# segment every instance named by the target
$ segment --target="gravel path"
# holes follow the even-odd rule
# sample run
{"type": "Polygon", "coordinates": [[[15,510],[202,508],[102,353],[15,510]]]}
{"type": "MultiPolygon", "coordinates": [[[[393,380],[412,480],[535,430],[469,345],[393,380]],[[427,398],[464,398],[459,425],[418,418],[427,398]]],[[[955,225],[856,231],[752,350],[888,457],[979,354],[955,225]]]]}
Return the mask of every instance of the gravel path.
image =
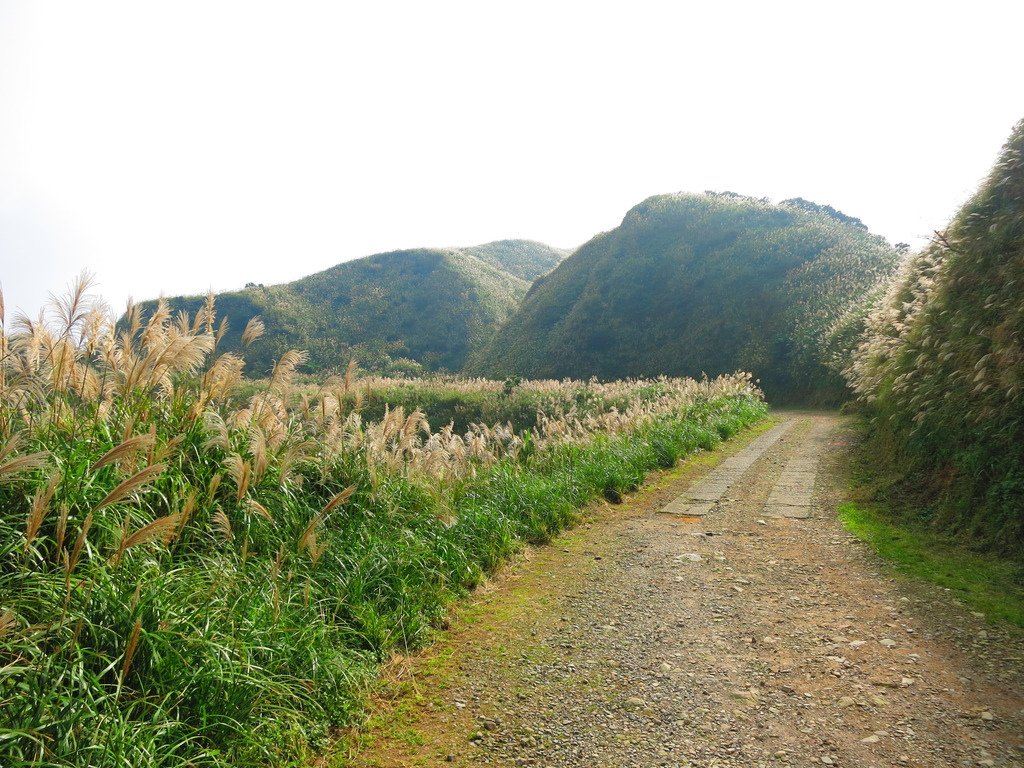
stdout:
{"type": "MultiPolygon", "coordinates": [[[[391,696],[379,700],[377,726],[364,734],[365,747],[352,761],[359,766],[455,765],[632,767],[651,766],[1024,766],[1024,634],[985,622],[937,587],[893,579],[875,557],[843,530],[833,513],[841,496],[832,477],[849,429],[836,416],[790,413],[773,439],[759,438],[754,457],[700,516],[684,514],[690,488],[702,481],[691,467],[664,476],[624,505],[598,511],[592,522],[536,553],[472,602],[449,635],[424,656],[395,663],[391,696]]],[[[729,448],[746,463],[745,440],[729,448]]]]}

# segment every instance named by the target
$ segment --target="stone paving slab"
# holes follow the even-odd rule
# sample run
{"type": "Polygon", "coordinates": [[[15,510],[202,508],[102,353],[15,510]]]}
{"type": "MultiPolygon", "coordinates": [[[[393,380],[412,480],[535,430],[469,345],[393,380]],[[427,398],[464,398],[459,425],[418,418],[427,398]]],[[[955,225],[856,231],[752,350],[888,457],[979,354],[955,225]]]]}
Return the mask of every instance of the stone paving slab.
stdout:
{"type": "Polygon", "coordinates": [[[729,485],[715,486],[709,485],[702,488],[695,487],[688,492],[685,496],[679,498],[684,498],[690,501],[700,501],[715,502],[719,500],[727,489],[729,485]]]}
{"type": "Polygon", "coordinates": [[[792,505],[776,503],[767,503],[763,509],[762,514],[767,517],[797,519],[807,519],[811,517],[811,507],[809,504],[805,505],[792,505]]]}
{"type": "Polygon", "coordinates": [[[807,519],[811,517],[814,499],[814,490],[819,458],[824,449],[824,442],[829,431],[827,425],[823,423],[814,426],[784,467],[771,491],[761,513],[766,517],[797,519],[807,519]]]}
{"type": "Polygon", "coordinates": [[[805,473],[792,473],[783,471],[778,478],[776,484],[781,487],[792,486],[797,487],[801,487],[815,480],[816,473],[807,472],[805,473]]]}
{"type": "Polygon", "coordinates": [[[688,499],[681,499],[677,498],[662,509],[662,512],[682,516],[692,516],[701,517],[711,513],[717,505],[713,502],[699,502],[695,503],[688,499]]]}
{"type": "Polygon", "coordinates": [[[726,493],[760,458],[764,452],[788,432],[795,423],[795,419],[787,419],[761,435],[740,451],[724,461],[705,476],[692,485],[688,490],[662,508],[660,512],[682,516],[705,516],[713,512],[726,493]]]}

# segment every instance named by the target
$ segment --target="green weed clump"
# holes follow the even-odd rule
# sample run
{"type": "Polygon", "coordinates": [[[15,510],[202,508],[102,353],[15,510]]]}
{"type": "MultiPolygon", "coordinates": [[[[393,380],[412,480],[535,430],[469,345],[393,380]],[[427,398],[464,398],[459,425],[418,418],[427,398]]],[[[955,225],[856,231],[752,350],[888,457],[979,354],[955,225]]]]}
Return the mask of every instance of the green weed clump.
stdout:
{"type": "Polygon", "coordinates": [[[931,245],[908,261],[867,323],[867,330],[846,375],[866,406],[871,425],[867,448],[887,496],[940,529],[956,533],[964,541],[1024,560],[1024,303],[1020,300],[1024,277],[1024,122],[1017,125],[988,179],[931,245]]]}
{"type": "MultiPolygon", "coordinates": [[[[389,407],[375,420],[364,419],[354,369],[315,388],[294,383],[304,355],[287,351],[259,387],[241,381],[242,357],[217,349],[227,327],[217,323],[212,300],[191,318],[160,305],[144,324],[135,310],[119,328],[88,302],[83,281],[46,322],[20,318],[0,335],[0,623],[0,766],[204,766],[305,764],[330,741],[332,730],[358,718],[366,682],[388,655],[426,642],[450,603],[526,542],[543,542],[572,522],[588,499],[619,497],[640,483],[646,471],[716,442],[764,416],[765,407],[748,376],[565,386],[597,398],[589,409],[569,404],[534,416],[530,430],[472,424],[463,435],[450,424],[431,431],[423,411],[389,407]]],[[[253,320],[239,337],[242,345],[258,339],[262,325],[253,320]]]]}

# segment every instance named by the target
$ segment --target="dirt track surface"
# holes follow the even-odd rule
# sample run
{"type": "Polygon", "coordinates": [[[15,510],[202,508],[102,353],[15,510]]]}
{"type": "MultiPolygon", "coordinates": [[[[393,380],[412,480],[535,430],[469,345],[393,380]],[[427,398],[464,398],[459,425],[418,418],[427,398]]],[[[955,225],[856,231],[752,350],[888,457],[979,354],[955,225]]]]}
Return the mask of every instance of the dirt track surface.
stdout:
{"type": "MultiPolygon", "coordinates": [[[[1024,635],[971,612],[937,587],[892,578],[885,565],[843,529],[834,512],[842,497],[836,467],[848,437],[848,425],[826,414],[783,414],[788,426],[757,455],[740,474],[709,468],[710,456],[660,477],[624,505],[597,510],[592,521],[519,563],[458,615],[448,636],[421,657],[397,661],[362,749],[352,760],[355,766],[674,766],[1024,766],[1024,635]],[[701,500],[701,518],[662,512],[682,509],[690,488],[721,488],[714,475],[729,479],[716,501],[701,500]]],[[[728,445],[716,459],[741,452],[755,440],[752,435],[728,445]]]]}

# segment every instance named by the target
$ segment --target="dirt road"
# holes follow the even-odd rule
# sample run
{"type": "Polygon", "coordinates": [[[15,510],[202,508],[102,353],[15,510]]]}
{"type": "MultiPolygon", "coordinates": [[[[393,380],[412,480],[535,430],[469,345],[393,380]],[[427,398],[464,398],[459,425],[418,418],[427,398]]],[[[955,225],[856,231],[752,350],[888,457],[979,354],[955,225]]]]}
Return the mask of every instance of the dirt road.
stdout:
{"type": "Polygon", "coordinates": [[[423,656],[397,661],[355,766],[449,765],[634,767],[651,766],[1024,766],[1024,635],[971,612],[938,587],[895,579],[878,559],[845,531],[834,515],[842,490],[836,467],[848,436],[848,426],[830,414],[784,414],[777,425],[660,477],[623,505],[597,510],[592,521],[511,568],[455,618],[450,634],[423,656]]]}

